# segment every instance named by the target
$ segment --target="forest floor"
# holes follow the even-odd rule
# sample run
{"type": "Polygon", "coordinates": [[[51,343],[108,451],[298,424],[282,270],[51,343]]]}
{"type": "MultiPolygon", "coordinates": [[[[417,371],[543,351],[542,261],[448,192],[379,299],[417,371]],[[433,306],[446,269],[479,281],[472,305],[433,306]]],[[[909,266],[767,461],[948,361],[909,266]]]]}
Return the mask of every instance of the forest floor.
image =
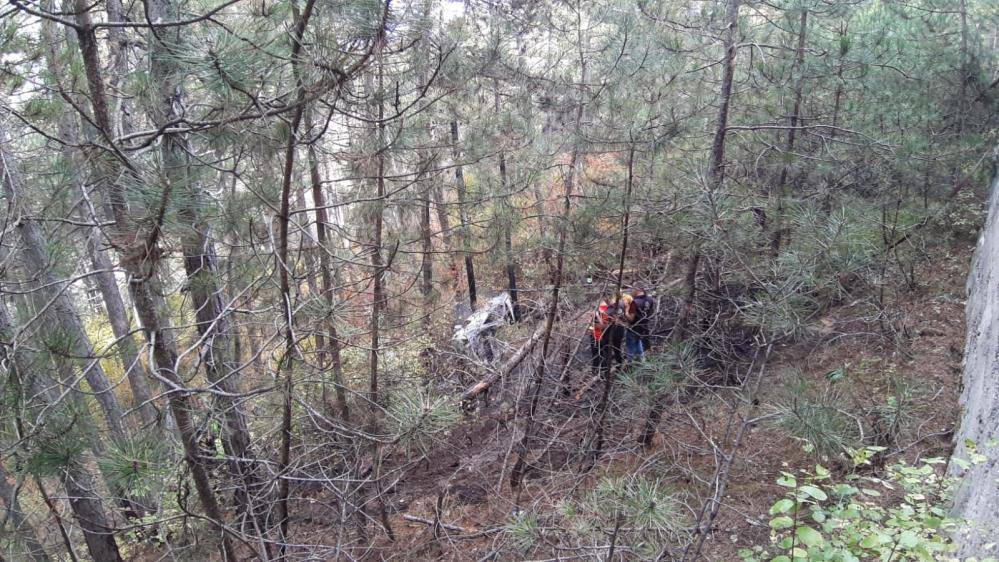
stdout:
{"type": "MultiPolygon", "coordinates": [[[[729,413],[718,407],[717,399],[736,400],[736,389],[719,387],[673,403],[664,415],[655,444],[646,451],[635,444],[636,412],[626,397],[616,399],[609,408],[605,452],[594,470],[583,471],[580,452],[592,427],[592,413],[599,391],[592,387],[581,400],[571,396],[551,401],[541,412],[525,485],[515,497],[507,480],[523,424],[515,422],[515,405],[527,402],[521,394],[527,385],[507,381],[489,405],[471,413],[427,453],[426,460],[408,471],[386,495],[396,542],[380,539],[371,552],[372,559],[414,560],[419,559],[465,560],[525,558],[510,555],[509,544],[501,546],[503,528],[518,509],[528,506],[540,513],[556,513],[561,500],[593,487],[600,478],[610,475],[641,472],[654,475],[684,496],[684,490],[703,485],[714,473],[717,456],[706,440],[722,442],[729,413]],[[434,538],[434,518],[442,524],[434,538]]],[[[869,428],[871,412],[893,396],[908,402],[907,415],[889,448],[889,462],[950,454],[952,434],[958,415],[965,328],[965,285],[973,244],[966,242],[940,243],[917,268],[917,288],[893,291],[887,298],[886,327],[876,320],[879,309],[871,295],[854,295],[809,323],[805,334],[792,343],[776,348],[763,374],[760,399],[761,411],[778,402],[787,377],[802,377],[813,389],[835,391],[845,407],[869,428]],[[899,381],[906,392],[898,394],[899,381]]],[[[818,463],[837,468],[835,460],[804,451],[802,443],[776,424],[762,422],[749,429],[736,456],[720,512],[704,545],[703,560],[738,560],[737,549],[769,543],[768,510],[783,490],[774,483],[782,470],[811,469],[818,463]]],[[[321,535],[330,532],[318,525],[312,531],[321,535]]]]}

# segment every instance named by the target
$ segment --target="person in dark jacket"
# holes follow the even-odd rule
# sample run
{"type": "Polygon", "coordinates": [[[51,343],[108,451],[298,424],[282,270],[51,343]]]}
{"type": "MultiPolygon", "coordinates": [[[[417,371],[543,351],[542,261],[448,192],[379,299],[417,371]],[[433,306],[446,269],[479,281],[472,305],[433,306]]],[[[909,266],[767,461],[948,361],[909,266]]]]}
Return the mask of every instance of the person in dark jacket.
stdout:
{"type": "Polygon", "coordinates": [[[648,351],[651,347],[651,324],[655,306],[654,296],[648,295],[644,289],[637,288],[632,291],[631,314],[632,319],[630,328],[641,342],[643,352],[648,351]]]}

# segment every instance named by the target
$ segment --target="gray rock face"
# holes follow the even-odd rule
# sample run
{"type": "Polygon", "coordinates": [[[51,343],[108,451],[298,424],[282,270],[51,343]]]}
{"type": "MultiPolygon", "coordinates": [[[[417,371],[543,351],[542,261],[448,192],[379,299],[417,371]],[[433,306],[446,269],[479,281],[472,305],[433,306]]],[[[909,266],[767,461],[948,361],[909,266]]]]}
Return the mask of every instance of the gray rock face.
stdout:
{"type": "Polygon", "coordinates": [[[967,331],[961,402],[964,413],[956,438],[955,458],[967,459],[975,452],[985,455],[987,460],[964,470],[954,462],[950,463],[951,474],[962,478],[954,503],[953,514],[972,522],[968,534],[955,537],[959,545],[961,559],[967,556],[993,556],[998,554],[985,548],[987,544],[996,542],[999,537],[999,424],[999,176],[991,187],[988,217],[976,249],[967,286],[968,298],[966,307],[967,331]],[[974,443],[974,452],[966,443],[967,439],[974,443]]]}

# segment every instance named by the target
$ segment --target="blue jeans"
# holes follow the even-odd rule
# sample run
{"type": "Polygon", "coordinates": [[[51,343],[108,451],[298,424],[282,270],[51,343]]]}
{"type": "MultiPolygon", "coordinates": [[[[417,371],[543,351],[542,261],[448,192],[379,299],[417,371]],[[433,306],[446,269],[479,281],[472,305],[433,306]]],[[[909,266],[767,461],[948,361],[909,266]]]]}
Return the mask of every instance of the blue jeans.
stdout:
{"type": "Polygon", "coordinates": [[[625,346],[627,357],[629,361],[640,360],[644,360],[644,347],[641,337],[634,331],[630,329],[626,329],[625,338],[625,346]]]}

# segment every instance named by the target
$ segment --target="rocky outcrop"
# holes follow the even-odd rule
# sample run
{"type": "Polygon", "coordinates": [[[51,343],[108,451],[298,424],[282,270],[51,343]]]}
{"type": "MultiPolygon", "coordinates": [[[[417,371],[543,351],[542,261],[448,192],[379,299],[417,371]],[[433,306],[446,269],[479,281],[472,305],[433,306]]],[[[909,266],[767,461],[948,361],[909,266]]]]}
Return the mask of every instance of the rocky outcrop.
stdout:
{"type": "Polygon", "coordinates": [[[985,460],[965,468],[961,462],[950,462],[950,473],[962,478],[954,500],[953,514],[970,522],[969,532],[956,535],[961,559],[970,556],[996,555],[992,549],[999,533],[999,175],[990,187],[989,212],[976,249],[967,286],[968,298],[966,307],[967,331],[961,400],[963,415],[956,437],[955,459],[970,459],[975,454],[985,455],[985,460]]]}

